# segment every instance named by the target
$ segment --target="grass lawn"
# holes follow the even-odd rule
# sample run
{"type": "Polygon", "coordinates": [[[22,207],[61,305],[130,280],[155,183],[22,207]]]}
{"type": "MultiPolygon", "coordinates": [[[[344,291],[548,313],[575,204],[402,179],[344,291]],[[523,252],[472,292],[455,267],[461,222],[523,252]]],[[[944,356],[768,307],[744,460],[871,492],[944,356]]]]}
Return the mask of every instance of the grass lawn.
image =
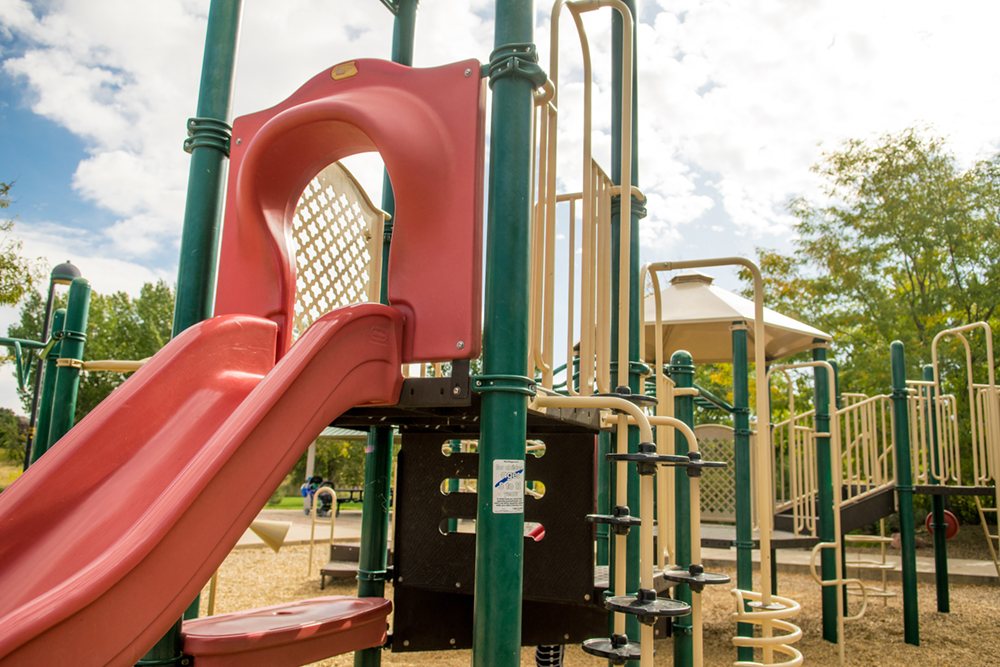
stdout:
{"type": "MultiPolygon", "coordinates": [[[[278,504],[266,504],[265,509],[296,509],[301,510],[303,507],[303,499],[299,496],[285,496],[278,504]]],[[[350,503],[343,503],[339,506],[341,510],[360,510],[363,504],[356,502],[350,503]]]]}

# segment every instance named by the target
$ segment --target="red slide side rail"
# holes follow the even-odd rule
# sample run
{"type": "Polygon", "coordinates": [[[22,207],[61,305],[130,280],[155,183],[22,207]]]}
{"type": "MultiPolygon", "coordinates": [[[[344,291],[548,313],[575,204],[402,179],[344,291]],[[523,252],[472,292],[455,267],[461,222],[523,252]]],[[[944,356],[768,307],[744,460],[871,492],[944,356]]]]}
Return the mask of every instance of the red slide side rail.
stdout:
{"type": "Polygon", "coordinates": [[[397,403],[402,381],[399,371],[403,321],[397,310],[376,304],[362,304],[333,311],[316,322],[274,369],[275,323],[250,316],[231,316],[205,321],[183,332],[101,404],[0,496],[0,665],[131,666],[172,626],[212,575],[308,445],[335,417],[354,406],[397,403]]]}
{"type": "Polygon", "coordinates": [[[323,71],[276,107],[236,119],[234,126],[215,314],[244,313],[269,318],[278,325],[278,357],[285,353],[291,342],[296,273],[291,236],[294,209],[303,190],[316,174],[332,162],[357,153],[379,150],[391,180],[396,204],[387,286],[390,305],[404,313],[406,325],[403,337],[403,361],[434,361],[476,357],[480,352],[485,89],[479,61],[471,60],[434,68],[416,69],[381,60],[361,59],[323,71]]]}

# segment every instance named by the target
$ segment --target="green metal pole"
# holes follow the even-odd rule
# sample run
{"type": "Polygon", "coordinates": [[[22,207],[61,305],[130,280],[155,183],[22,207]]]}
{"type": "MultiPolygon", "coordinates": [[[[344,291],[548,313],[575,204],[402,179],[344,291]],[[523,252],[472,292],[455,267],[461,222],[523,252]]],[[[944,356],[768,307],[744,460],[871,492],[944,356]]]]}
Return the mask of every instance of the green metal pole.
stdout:
{"type": "MultiPolygon", "coordinates": [[[[831,360],[830,364],[833,370],[834,380],[834,390],[833,405],[839,410],[842,406],[840,391],[839,365],[837,361],[831,360]]],[[[847,586],[840,587],[842,599],[843,609],[848,609],[849,599],[847,586]]],[[[840,549],[841,567],[841,572],[847,572],[846,549],[840,549]]],[[[772,560],[772,563],[776,564],[776,560],[772,560]]],[[[837,492],[843,493],[839,489],[837,492]]],[[[776,578],[772,580],[776,582],[776,578]]]]}
{"type": "Polygon", "coordinates": [[[180,654],[177,646],[175,637],[180,637],[183,622],[184,618],[179,618],[171,628],[149,651],[137,665],[159,666],[191,664],[181,662],[183,659],[180,654]]]}
{"type": "MultiPolygon", "coordinates": [[[[596,512],[600,515],[611,515],[611,485],[610,464],[605,458],[611,451],[611,434],[603,431],[598,434],[596,442],[597,452],[597,483],[596,512]]],[[[608,524],[597,524],[596,535],[597,542],[596,549],[596,564],[602,566],[609,565],[609,574],[612,570],[610,566],[610,533],[608,524]]],[[[612,616],[609,615],[609,623],[612,616]]]]}
{"type": "MultiPolygon", "coordinates": [[[[55,288],[57,284],[68,285],[76,278],[81,276],[80,270],[68,261],[57,266],[51,271],[49,287],[40,340],[44,342],[48,339],[51,330],[52,312],[55,294],[55,288]]],[[[36,368],[32,394],[32,400],[29,413],[29,423],[28,436],[26,440],[23,470],[27,469],[32,461],[32,451],[36,438],[38,422],[38,411],[44,367],[40,359],[36,368]]]]}
{"type": "MultiPolygon", "coordinates": [[[[412,66],[415,35],[416,16],[419,0],[399,0],[398,7],[395,14],[392,49],[392,60],[403,65],[412,66]]],[[[388,259],[393,228],[394,218],[385,222],[383,234],[383,254],[381,290],[381,300],[382,304],[388,304],[387,293],[388,259]]],[[[388,173],[384,172],[383,180],[382,208],[392,216],[395,212],[395,204],[394,195],[388,173]]]]}
{"type": "MultiPolygon", "coordinates": [[[[46,359],[36,431],[36,437],[32,447],[32,454],[31,463],[36,462],[50,448],[49,435],[49,428],[51,421],[53,401],[57,368],[56,363],[61,354],[62,343],[61,339],[54,343],[46,359]]],[[[66,309],[57,309],[53,317],[52,332],[62,332],[65,321],[66,309]]]]}
{"type": "MultiPolygon", "coordinates": [[[[750,426],[747,332],[745,328],[732,330],[733,365],[734,462],[736,513],[736,539],[734,543],[737,553],[737,589],[753,591],[753,562],[752,509],[750,426]]],[[[738,661],[750,662],[753,658],[754,652],[752,647],[739,647],[737,652],[738,661]]],[[[753,637],[753,624],[739,623],[737,627],[738,637],[753,637]]],[[[742,322],[734,322],[734,326],[746,325],[742,322]]]]}
{"type": "MultiPolygon", "coordinates": [[[[85,278],[75,278],[70,287],[59,358],[74,361],[82,361],[86,337],[91,291],[89,283],[85,278]]],[[[53,447],[72,427],[74,422],[79,379],[81,368],[70,365],[56,367],[51,416],[48,432],[48,448],[53,447]]]]}
{"type": "MultiPolygon", "coordinates": [[[[452,478],[448,480],[448,490],[450,494],[458,491],[460,486],[458,478],[452,478]]],[[[449,443],[449,448],[452,454],[461,452],[461,441],[452,439],[449,443]]],[[[448,532],[456,532],[458,528],[458,519],[454,518],[449,518],[447,521],[447,528],[448,532]]]]}
{"type": "MultiPolygon", "coordinates": [[[[358,597],[384,597],[387,574],[388,533],[390,516],[392,455],[393,451],[393,436],[391,427],[378,427],[370,429],[366,448],[364,493],[358,575],[358,597]]],[[[376,667],[381,664],[381,649],[377,647],[354,652],[354,663],[355,667],[376,667]]]]}
{"type": "MultiPolygon", "coordinates": [[[[630,279],[629,304],[629,351],[628,386],[630,393],[639,393],[643,380],[636,363],[639,358],[639,303],[641,288],[639,284],[639,221],[642,216],[642,203],[632,197],[630,220],[624,222],[630,226],[629,266],[620,267],[620,233],[621,219],[620,196],[612,203],[611,220],[611,277],[612,312],[610,350],[618,351],[618,306],[621,271],[626,270],[630,279]]],[[[612,38],[611,177],[614,183],[623,186],[621,157],[622,141],[622,101],[626,83],[622,80],[623,36],[624,23],[618,11],[612,11],[612,38]]],[[[637,117],[637,67],[635,67],[637,48],[636,23],[633,19],[632,44],[632,79],[630,83],[632,96],[631,143],[631,185],[639,184],[637,117]]],[[[632,530],[626,538],[627,565],[625,586],[627,595],[637,593],[639,586],[640,562],[640,531],[632,530]]],[[[640,504],[639,479],[634,467],[629,466],[628,478],[627,503],[634,513],[640,504]]],[[[629,614],[626,618],[626,634],[631,641],[639,642],[640,625],[636,616],[629,614]]],[[[630,453],[638,452],[639,436],[637,427],[629,428],[628,449],[630,453]]],[[[610,584],[613,591],[616,554],[612,552],[610,559],[610,584]]],[[[635,0],[624,0],[634,20],[636,15],[635,0]]],[[[618,380],[618,363],[611,363],[612,378],[618,380]]],[[[609,473],[611,480],[611,494],[616,494],[615,483],[616,476],[609,473]]]]}
{"type": "MultiPolygon", "coordinates": [[[[833,494],[840,493],[840,489],[833,489],[833,476],[830,460],[830,437],[816,436],[817,478],[818,487],[817,502],[818,529],[820,541],[831,542],[836,540],[834,529],[833,494]]],[[[825,367],[814,367],[815,433],[830,433],[830,400],[827,373],[825,367]]],[[[824,586],[822,590],[823,638],[830,642],[837,643],[837,586],[824,586]]],[[[821,576],[824,581],[836,580],[836,554],[829,549],[823,549],[821,555],[821,576]]],[[[813,361],[825,361],[827,357],[827,349],[817,347],[813,352],[813,361]]]]}
{"type": "MultiPolygon", "coordinates": [[[[686,571],[691,563],[691,531],[690,478],[685,467],[676,467],[675,472],[675,531],[676,567],[686,571]]],[[[693,663],[693,640],[692,619],[690,615],[673,619],[673,637],[674,663],[677,667],[690,667],[693,663]]],[[[691,355],[685,351],[676,351],[670,358],[670,373],[677,389],[693,388],[695,369],[691,355]]],[[[694,428],[694,398],[690,396],[679,396],[674,399],[675,418],[694,428]]],[[[690,605],[692,601],[692,594],[689,585],[679,584],[675,588],[673,597],[690,605]]],[[[689,450],[687,440],[679,435],[675,440],[675,454],[685,456],[689,450]]]]}
{"type": "Polygon", "coordinates": [[[479,457],[475,585],[472,662],[475,667],[512,667],[520,665],[524,525],[523,494],[527,397],[533,390],[533,381],[526,377],[529,327],[529,250],[533,92],[543,82],[533,41],[534,8],[532,0],[496,0],[495,49],[491,55],[490,74],[493,91],[490,160],[483,360],[485,377],[475,383],[479,389],[489,388],[482,394],[479,457]],[[505,490],[519,481],[523,488],[518,498],[504,496],[505,490]]]}
{"type": "MultiPolygon", "coordinates": [[[[387,574],[393,444],[392,427],[372,427],[369,432],[366,449],[364,499],[358,576],[358,597],[384,597],[387,574]]],[[[412,66],[412,58],[418,0],[400,0],[395,16],[392,51],[392,61],[412,66]]],[[[387,305],[388,262],[392,233],[392,219],[384,225],[380,301],[387,305]]],[[[378,667],[381,663],[381,649],[376,647],[355,652],[354,667],[378,667]]],[[[395,202],[390,180],[386,172],[383,184],[382,208],[392,216],[395,212],[395,202]]]]}
{"type": "MultiPolygon", "coordinates": [[[[191,159],[180,254],[172,336],[213,316],[218,253],[229,144],[232,133],[229,123],[243,0],[212,0],[209,9],[196,118],[188,119],[188,137],[183,148],[191,154],[191,159]]],[[[180,664],[183,652],[179,621],[137,665],[163,665],[165,660],[180,664]]],[[[200,596],[196,596],[184,615],[184,619],[197,617],[200,596]]]]}
{"type": "Polygon", "coordinates": [[[908,394],[906,386],[906,371],[904,346],[899,340],[890,344],[890,362],[891,366],[894,444],[894,455],[896,466],[896,487],[900,519],[904,630],[905,642],[919,647],[919,620],[915,542],[911,452],[908,413],[908,394]]]}
{"type": "MultiPolygon", "coordinates": [[[[944,613],[950,612],[949,579],[947,557],[946,530],[947,526],[944,514],[944,496],[935,494],[931,496],[932,504],[932,521],[935,567],[935,579],[938,611],[944,613]]],[[[936,405],[936,387],[927,387],[929,419],[928,423],[932,457],[932,467],[931,484],[937,484],[942,472],[942,465],[938,450],[938,423],[936,405]]],[[[923,380],[932,382],[934,378],[934,367],[926,364],[923,368],[923,380]]]]}
{"type": "Polygon", "coordinates": [[[221,233],[221,216],[231,129],[229,122],[243,0],[212,0],[209,10],[207,32],[196,117],[188,120],[189,137],[183,146],[191,155],[187,196],[181,243],[173,327],[173,336],[213,315],[219,241],[221,233]]]}

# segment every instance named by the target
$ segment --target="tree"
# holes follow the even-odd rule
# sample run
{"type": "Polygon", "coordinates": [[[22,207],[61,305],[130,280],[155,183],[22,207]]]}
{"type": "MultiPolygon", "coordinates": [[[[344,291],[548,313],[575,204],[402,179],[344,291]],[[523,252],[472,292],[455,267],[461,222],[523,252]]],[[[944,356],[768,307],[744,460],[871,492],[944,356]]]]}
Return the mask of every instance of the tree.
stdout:
{"type": "MultiPolygon", "coordinates": [[[[94,292],[91,299],[84,360],[112,359],[121,360],[137,360],[152,356],[170,340],[173,315],[174,297],[172,289],[163,281],[143,284],[138,299],[121,292],[106,296],[94,292]]],[[[84,372],[81,376],[76,409],[77,421],[87,414],[127,378],[126,374],[106,372],[84,372]]],[[[41,335],[44,301],[40,294],[33,292],[22,306],[20,322],[8,328],[8,336],[39,341],[41,335]]],[[[30,390],[19,392],[26,411],[30,409],[30,390]]],[[[54,307],[65,307],[65,296],[61,296],[54,307]]],[[[26,387],[33,387],[33,377],[26,387]]]]}
{"type": "Polygon", "coordinates": [[[27,440],[28,426],[28,420],[15,414],[12,410],[5,408],[0,408],[0,461],[18,464],[22,462],[24,457],[24,448],[27,440]]]}
{"type": "MultiPolygon", "coordinates": [[[[14,219],[0,220],[0,305],[16,305],[24,295],[32,291],[44,272],[40,266],[21,256],[22,242],[12,237],[14,219]]],[[[0,209],[7,209],[11,203],[9,194],[12,184],[0,182],[0,209]]]]}
{"type": "MultiPolygon", "coordinates": [[[[758,248],[769,305],[833,334],[842,372],[842,386],[867,393],[883,393],[889,389],[888,345],[895,339],[904,341],[911,377],[917,377],[916,365],[930,362],[930,346],[935,334],[944,329],[977,321],[996,321],[1000,266],[1000,154],[963,170],[940,138],[930,137],[914,129],[868,141],[850,140],[831,153],[824,153],[812,170],[822,178],[825,201],[819,203],[798,197],[788,206],[796,219],[796,249],[792,256],[758,248]]],[[[984,347],[975,351],[981,362],[984,347]]]]}
{"type": "MultiPolygon", "coordinates": [[[[314,474],[334,483],[335,488],[347,488],[360,487],[364,485],[365,440],[346,440],[335,438],[321,437],[316,440],[316,455],[314,469],[314,474]]],[[[307,457],[303,455],[291,472],[292,479],[298,484],[304,483],[307,457]]]]}

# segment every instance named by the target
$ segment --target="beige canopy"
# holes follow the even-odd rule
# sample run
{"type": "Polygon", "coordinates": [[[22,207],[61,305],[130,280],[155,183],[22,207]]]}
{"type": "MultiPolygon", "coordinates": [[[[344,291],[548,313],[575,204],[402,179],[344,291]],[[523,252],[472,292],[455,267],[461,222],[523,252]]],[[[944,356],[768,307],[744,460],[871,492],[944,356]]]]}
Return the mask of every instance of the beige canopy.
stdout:
{"type": "MultiPolygon", "coordinates": [[[[754,305],[752,301],[712,285],[714,278],[700,272],[692,271],[675,276],[661,293],[663,332],[664,362],[668,362],[674,351],[685,350],[690,353],[696,363],[732,363],[732,326],[735,322],[748,324],[748,360],[753,362],[753,341],[754,305]]],[[[828,334],[766,308],[764,312],[766,338],[765,353],[767,361],[776,360],[816,347],[816,338],[829,343],[833,338],[828,334]]],[[[645,358],[648,364],[655,361],[655,297],[651,295],[645,298],[645,358]]]]}

